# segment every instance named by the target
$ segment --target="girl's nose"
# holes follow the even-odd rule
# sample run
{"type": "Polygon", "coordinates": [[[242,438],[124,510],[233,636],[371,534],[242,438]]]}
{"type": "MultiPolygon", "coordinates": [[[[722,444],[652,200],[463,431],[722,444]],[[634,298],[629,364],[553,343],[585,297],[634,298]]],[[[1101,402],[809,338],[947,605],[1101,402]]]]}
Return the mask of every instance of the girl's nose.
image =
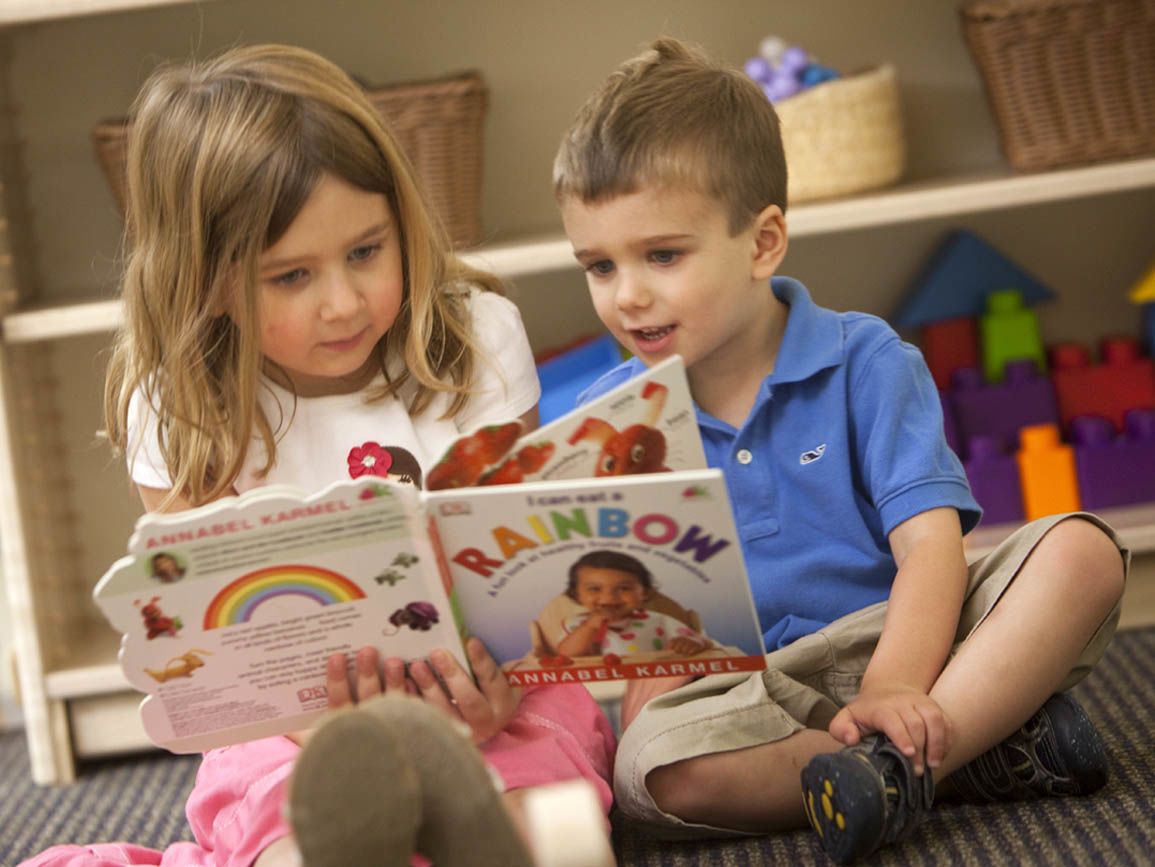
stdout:
{"type": "Polygon", "coordinates": [[[333,320],[347,318],[355,314],[362,304],[362,297],[347,275],[340,274],[327,281],[323,287],[322,310],[322,317],[333,320]]]}

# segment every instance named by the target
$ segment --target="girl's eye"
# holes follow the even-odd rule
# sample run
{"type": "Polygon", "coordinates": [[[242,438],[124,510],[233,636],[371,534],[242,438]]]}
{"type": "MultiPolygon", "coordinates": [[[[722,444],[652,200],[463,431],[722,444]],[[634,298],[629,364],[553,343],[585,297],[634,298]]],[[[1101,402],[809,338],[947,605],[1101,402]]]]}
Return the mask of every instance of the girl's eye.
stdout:
{"type": "Polygon", "coordinates": [[[275,276],[272,278],[272,282],[278,285],[287,286],[291,286],[303,280],[307,274],[306,270],[301,268],[297,268],[275,276]]]}
{"type": "Polygon", "coordinates": [[[612,273],[614,269],[614,263],[609,260],[599,260],[587,266],[586,271],[596,276],[606,276],[612,273]]]}
{"type": "Polygon", "coordinates": [[[668,265],[673,264],[680,258],[680,252],[673,250],[655,250],[650,254],[651,260],[660,265],[668,265]]]}
{"type": "Polygon", "coordinates": [[[350,253],[348,258],[352,261],[364,261],[372,258],[381,248],[381,243],[360,246],[355,248],[350,253]]]}

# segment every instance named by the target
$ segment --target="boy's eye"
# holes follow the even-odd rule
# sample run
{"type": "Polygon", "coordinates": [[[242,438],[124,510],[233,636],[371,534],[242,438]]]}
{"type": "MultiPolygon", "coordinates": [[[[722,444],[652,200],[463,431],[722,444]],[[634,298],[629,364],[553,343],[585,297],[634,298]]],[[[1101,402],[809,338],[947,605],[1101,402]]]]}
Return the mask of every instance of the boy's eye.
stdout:
{"type": "Polygon", "coordinates": [[[349,257],[350,261],[364,261],[370,259],[381,249],[381,243],[376,243],[359,246],[355,248],[350,252],[349,257]]]}
{"type": "Polygon", "coordinates": [[[680,256],[680,252],[675,250],[655,250],[650,254],[651,260],[660,265],[667,265],[675,263],[680,256]]]}
{"type": "Polygon", "coordinates": [[[614,263],[609,260],[599,260],[587,266],[586,271],[597,276],[606,276],[612,273],[614,269],[614,263]]]}
{"type": "Polygon", "coordinates": [[[304,279],[307,273],[304,268],[298,268],[273,276],[270,281],[278,285],[287,286],[293,285],[304,279]]]}

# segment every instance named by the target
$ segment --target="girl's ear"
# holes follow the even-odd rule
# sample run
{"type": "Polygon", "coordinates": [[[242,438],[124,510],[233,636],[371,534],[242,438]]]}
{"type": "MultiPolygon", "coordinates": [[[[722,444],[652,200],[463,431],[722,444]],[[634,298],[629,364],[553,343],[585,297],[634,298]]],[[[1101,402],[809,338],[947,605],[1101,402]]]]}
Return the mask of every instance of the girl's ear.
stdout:
{"type": "Polygon", "coordinates": [[[779,205],[770,205],[756,216],[753,224],[755,251],[752,272],[752,278],[759,281],[767,280],[775,274],[786,254],[788,246],[788,234],[784,215],[779,205]]]}

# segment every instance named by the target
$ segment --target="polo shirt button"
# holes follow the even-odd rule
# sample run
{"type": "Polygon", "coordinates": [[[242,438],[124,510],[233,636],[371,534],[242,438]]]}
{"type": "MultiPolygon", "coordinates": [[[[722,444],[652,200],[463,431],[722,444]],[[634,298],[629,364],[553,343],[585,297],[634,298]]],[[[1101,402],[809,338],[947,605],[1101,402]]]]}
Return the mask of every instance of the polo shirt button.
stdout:
{"type": "Polygon", "coordinates": [[[746,465],[752,462],[753,456],[749,450],[745,449],[741,449],[736,453],[736,457],[739,463],[746,465]]]}

